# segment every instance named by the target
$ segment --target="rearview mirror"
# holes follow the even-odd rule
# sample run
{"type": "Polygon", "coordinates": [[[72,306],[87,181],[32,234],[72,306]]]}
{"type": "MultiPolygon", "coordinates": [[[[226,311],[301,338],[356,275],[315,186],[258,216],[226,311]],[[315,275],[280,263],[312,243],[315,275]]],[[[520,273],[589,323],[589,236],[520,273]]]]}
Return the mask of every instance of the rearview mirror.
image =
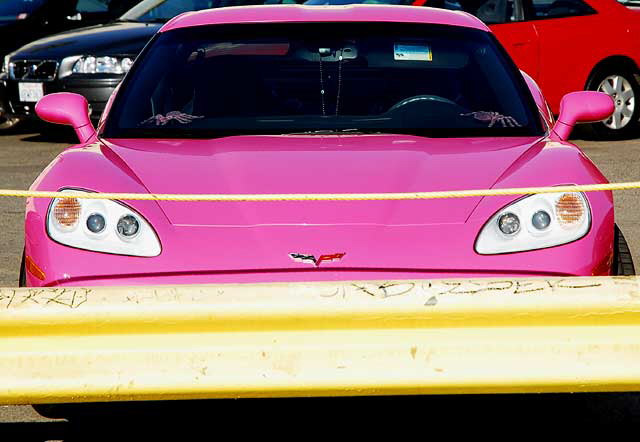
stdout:
{"type": "Polygon", "coordinates": [[[592,91],[581,91],[567,94],[562,99],[560,106],[560,113],[557,121],[554,126],[553,130],[559,140],[567,140],[569,137],[576,123],[588,123],[601,121],[610,117],[613,113],[615,109],[614,103],[611,97],[605,93],[592,91]]]}
{"type": "Polygon", "coordinates": [[[35,110],[38,116],[45,121],[56,124],[69,125],[73,127],[81,143],[85,143],[97,135],[89,116],[89,106],[86,98],[78,94],[64,92],[62,93],[55,93],[46,95],[38,101],[35,110]]]}

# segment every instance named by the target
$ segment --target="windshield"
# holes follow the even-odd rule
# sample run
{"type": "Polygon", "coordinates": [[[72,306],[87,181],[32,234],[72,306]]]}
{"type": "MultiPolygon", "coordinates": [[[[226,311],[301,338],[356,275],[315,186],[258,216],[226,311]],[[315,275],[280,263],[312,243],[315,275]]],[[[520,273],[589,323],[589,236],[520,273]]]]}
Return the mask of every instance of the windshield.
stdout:
{"type": "Polygon", "coordinates": [[[296,3],[295,0],[192,0],[144,0],[124,14],[119,20],[124,21],[155,22],[165,22],[177,15],[185,12],[213,8],[232,6],[238,6],[251,5],[296,3]]]}
{"type": "Polygon", "coordinates": [[[255,24],[208,26],[181,29],[159,34],[127,77],[110,113],[104,136],[111,137],[206,137],[242,134],[262,134],[331,131],[404,133],[436,136],[528,135],[541,133],[540,120],[535,115],[535,106],[522,77],[488,32],[452,26],[381,23],[306,23],[302,24],[255,24]]]}
{"type": "Polygon", "coordinates": [[[0,21],[12,21],[25,19],[43,4],[46,0],[0,0],[0,21]]]}

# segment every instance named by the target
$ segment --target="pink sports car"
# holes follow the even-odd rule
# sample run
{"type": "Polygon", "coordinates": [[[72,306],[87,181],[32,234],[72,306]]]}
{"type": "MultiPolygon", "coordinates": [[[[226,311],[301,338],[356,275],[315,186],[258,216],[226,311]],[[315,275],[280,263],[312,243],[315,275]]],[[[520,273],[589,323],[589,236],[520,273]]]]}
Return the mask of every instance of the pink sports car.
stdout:
{"type": "Polygon", "coordinates": [[[576,123],[608,119],[615,108],[609,96],[598,92],[578,92],[565,96],[557,122],[532,78],[518,70],[486,25],[469,14],[438,9],[385,6],[308,7],[291,5],[229,8],[182,14],[165,25],[147,46],[109,102],[96,131],[89,121],[85,99],[68,93],[45,95],[36,110],[44,120],[73,126],[81,142],[60,154],[37,179],[31,189],[70,192],[68,198],[27,200],[23,286],[77,286],[235,282],[386,279],[497,276],[604,275],[634,273],[627,245],[615,224],[612,193],[563,192],[530,196],[472,197],[445,200],[237,202],[119,201],[75,198],[73,192],[103,192],[200,194],[285,194],[414,192],[606,183],[606,179],[580,149],[566,141],[576,123]]]}

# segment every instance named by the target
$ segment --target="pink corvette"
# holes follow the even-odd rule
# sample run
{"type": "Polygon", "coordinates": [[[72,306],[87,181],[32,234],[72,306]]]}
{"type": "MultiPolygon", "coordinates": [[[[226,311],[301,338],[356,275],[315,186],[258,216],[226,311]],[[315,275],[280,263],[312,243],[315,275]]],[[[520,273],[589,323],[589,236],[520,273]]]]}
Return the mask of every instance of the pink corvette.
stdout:
{"type": "MultiPolygon", "coordinates": [[[[41,119],[73,126],[81,142],[60,154],[36,180],[31,189],[55,191],[200,194],[285,194],[414,192],[606,183],[606,179],[580,149],[566,141],[576,123],[608,119],[615,107],[609,96],[598,92],[577,92],[565,96],[556,122],[534,80],[518,70],[486,25],[469,14],[436,9],[389,6],[308,7],[289,5],[229,8],[182,14],[165,25],[147,46],[110,100],[96,131],[89,120],[86,101],[81,96],[63,93],[45,96],[36,107],[41,119]]],[[[475,197],[443,200],[256,202],[113,201],[70,197],[27,200],[22,286],[78,286],[332,280],[629,274],[635,272],[625,240],[615,225],[611,192],[571,192],[517,197],[475,197]]]]}

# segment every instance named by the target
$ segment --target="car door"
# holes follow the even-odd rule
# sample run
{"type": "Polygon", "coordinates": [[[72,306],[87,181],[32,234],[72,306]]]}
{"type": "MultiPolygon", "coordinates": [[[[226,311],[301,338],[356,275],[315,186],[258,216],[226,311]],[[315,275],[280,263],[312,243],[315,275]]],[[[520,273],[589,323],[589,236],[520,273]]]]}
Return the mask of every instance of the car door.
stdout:
{"type": "Polygon", "coordinates": [[[535,79],[538,75],[539,54],[537,34],[533,23],[525,21],[525,17],[523,0],[428,0],[425,6],[438,7],[451,10],[461,10],[473,14],[489,25],[495,35],[519,67],[535,79]]]}
{"type": "Polygon", "coordinates": [[[533,25],[538,36],[540,57],[539,72],[536,79],[554,111],[558,113],[560,100],[564,94],[584,88],[589,74],[598,60],[604,58],[602,51],[604,47],[608,47],[611,53],[615,53],[615,46],[611,46],[613,40],[609,39],[610,30],[605,27],[599,13],[583,0],[524,0],[526,21],[533,25]]]}

